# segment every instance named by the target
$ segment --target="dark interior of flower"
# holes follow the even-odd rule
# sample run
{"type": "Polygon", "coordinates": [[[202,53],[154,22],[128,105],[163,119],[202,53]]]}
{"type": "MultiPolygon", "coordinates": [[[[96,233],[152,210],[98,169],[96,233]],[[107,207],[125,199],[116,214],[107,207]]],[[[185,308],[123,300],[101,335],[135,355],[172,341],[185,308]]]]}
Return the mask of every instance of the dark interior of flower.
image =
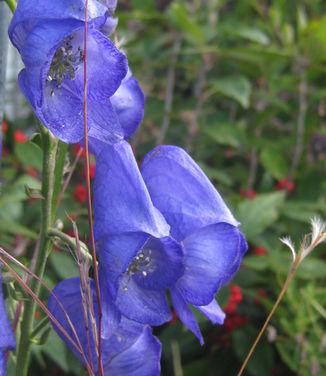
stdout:
{"type": "MultiPolygon", "coordinates": [[[[79,45],[76,49],[73,45],[73,36],[68,36],[56,51],[51,63],[51,65],[47,75],[47,81],[53,83],[55,88],[60,88],[64,80],[73,80],[75,77],[75,72],[79,69],[79,65],[84,61],[84,52],[79,45]]],[[[52,90],[52,95],[55,92],[52,90]]]]}

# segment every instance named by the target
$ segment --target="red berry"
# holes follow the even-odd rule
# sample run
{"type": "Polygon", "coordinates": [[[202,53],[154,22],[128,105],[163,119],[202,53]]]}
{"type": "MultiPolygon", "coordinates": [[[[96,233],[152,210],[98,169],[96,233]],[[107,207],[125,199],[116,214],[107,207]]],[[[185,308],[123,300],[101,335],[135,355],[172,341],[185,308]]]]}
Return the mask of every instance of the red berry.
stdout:
{"type": "Polygon", "coordinates": [[[234,314],[237,308],[237,304],[238,303],[230,301],[232,302],[230,302],[225,306],[223,310],[224,310],[224,312],[228,315],[234,314]]]}
{"type": "Polygon", "coordinates": [[[268,294],[266,290],[262,289],[258,289],[258,294],[263,297],[266,297],[268,294]]]}
{"type": "Polygon", "coordinates": [[[252,189],[247,190],[245,189],[241,189],[239,193],[241,197],[250,199],[254,199],[256,196],[256,192],[252,189]]]}
{"type": "Polygon", "coordinates": [[[87,197],[87,190],[85,186],[81,184],[78,184],[75,189],[73,193],[73,195],[76,201],[83,203],[86,201],[87,197]]]}
{"type": "Polygon", "coordinates": [[[32,177],[36,177],[37,175],[37,171],[36,169],[32,167],[28,167],[26,171],[28,175],[32,177]]]}
{"type": "Polygon", "coordinates": [[[15,130],[14,133],[14,139],[16,143],[24,143],[28,140],[27,136],[23,132],[19,130],[15,130]]]}
{"type": "Polygon", "coordinates": [[[241,288],[237,285],[232,285],[231,288],[231,296],[230,301],[237,303],[240,303],[243,299],[241,288]]]}
{"type": "Polygon", "coordinates": [[[76,157],[81,149],[82,149],[81,157],[82,156],[84,157],[85,155],[85,151],[81,146],[80,144],[76,144],[75,146],[74,144],[73,152],[73,156],[76,157]]]}
{"type": "Polygon", "coordinates": [[[259,247],[254,247],[253,249],[253,253],[258,256],[263,256],[267,255],[267,251],[266,248],[262,247],[257,246],[259,247]]]}
{"type": "Polygon", "coordinates": [[[3,121],[2,126],[2,132],[5,134],[7,132],[8,128],[8,124],[7,123],[3,121]]]}
{"type": "MultiPolygon", "coordinates": [[[[90,179],[94,179],[95,175],[95,173],[96,163],[91,163],[89,167],[90,179]]],[[[83,171],[83,177],[86,177],[86,166],[83,171]]]]}
{"type": "Polygon", "coordinates": [[[276,187],[277,190],[285,190],[289,192],[293,192],[295,188],[294,182],[291,180],[286,179],[288,178],[283,178],[279,180],[276,187]]]}

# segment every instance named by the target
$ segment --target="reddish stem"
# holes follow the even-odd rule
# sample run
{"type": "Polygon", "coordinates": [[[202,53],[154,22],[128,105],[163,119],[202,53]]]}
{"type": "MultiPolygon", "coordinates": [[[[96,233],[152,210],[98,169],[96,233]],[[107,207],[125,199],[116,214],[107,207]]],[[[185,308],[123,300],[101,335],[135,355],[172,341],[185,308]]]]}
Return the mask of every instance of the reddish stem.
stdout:
{"type": "Polygon", "coordinates": [[[99,376],[104,376],[103,367],[101,353],[101,333],[102,313],[101,298],[99,280],[97,264],[96,257],[96,251],[93,227],[92,207],[91,198],[90,182],[89,159],[88,141],[87,126],[87,70],[86,72],[87,64],[87,29],[88,7],[88,0],[85,0],[85,21],[84,44],[84,101],[83,105],[84,113],[84,128],[85,150],[86,175],[87,197],[88,217],[90,237],[91,242],[92,260],[96,290],[98,309],[99,314],[98,327],[98,354],[99,376]]]}
{"type": "Polygon", "coordinates": [[[90,342],[89,330],[88,321],[88,310],[86,294],[86,290],[85,281],[86,281],[85,274],[89,271],[87,270],[86,272],[84,267],[83,269],[83,262],[81,252],[79,239],[77,227],[74,221],[72,221],[75,239],[76,239],[76,245],[78,261],[79,272],[80,276],[80,280],[82,300],[84,311],[84,320],[86,333],[88,350],[89,353],[90,365],[93,371],[94,370],[90,342]]]}
{"type": "Polygon", "coordinates": [[[0,248],[1,252],[4,256],[8,258],[30,275],[36,279],[50,292],[63,311],[67,319],[76,339],[78,346],[61,325],[47,308],[30,288],[27,284],[9,265],[4,259],[4,258],[0,256],[0,260],[7,269],[14,277],[16,280],[27,292],[36,302],[49,318],[58,328],[75,349],[80,353],[84,361],[89,374],[94,376],[94,374],[90,368],[77,334],[73,325],[71,321],[62,304],[48,286],[38,277],[22,264],[2,249],[0,248]]]}

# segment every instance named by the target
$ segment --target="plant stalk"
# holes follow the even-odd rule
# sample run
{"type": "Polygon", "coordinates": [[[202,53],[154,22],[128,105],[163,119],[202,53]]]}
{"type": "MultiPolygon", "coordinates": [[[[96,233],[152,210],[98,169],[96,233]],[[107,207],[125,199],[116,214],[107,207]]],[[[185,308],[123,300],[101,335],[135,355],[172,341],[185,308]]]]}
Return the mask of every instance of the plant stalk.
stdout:
{"type": "MultiPolygon", "coordinates": [[[[51,249],[51,240],[48,236],[48,230],[52,227],[54,218],[52,211],[52,203],[55,175],[56,156],[58,141],[49,131],[40,125],[42,137],[43,160],[42,177],[42,195],[44,198],[41,202],[41,223],[40,232],[39,251],[35,266],[35,274],[42,279],[44,274],[47,258],[51,249]]],[[[30,336],[33,330],[33,322],[36,305],[35,300],[29,300],[25,302],[21,325],[21,336],[18,346],[17,355],[16,376],[26,376],[28,372],[31,348],[30,336]]],[[[40,289],[40,283],[35,279],[31,279],[30,286],[35,295],[39,295],[40,289]]]]}
{"type": "Polygon", "coordinates": [[[289,272],[285,282],[280,293],[269,314],[265,321],[265,322],[254,342],[250,349],[246,358],[242,365],[240,370],[237,376],[241,376],[243,373],[255,349],[267,327],[271,319],[279,305],[285,294],[287,290],[289,285],[293,278],[302,260],[301,256],[302,254],[302,248],[294,261],[289,272]]]}

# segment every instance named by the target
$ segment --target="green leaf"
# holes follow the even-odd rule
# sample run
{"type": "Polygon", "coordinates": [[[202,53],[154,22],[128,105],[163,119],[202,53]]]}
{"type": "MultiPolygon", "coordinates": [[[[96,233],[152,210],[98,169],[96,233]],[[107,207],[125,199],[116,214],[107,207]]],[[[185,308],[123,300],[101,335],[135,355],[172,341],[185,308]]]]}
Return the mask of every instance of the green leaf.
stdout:
{"type": "Polygon", "coordinates": [[[209,91],[208,95],[212,95],[216,93],[219,93],[226,96],[231,98],[238,102],[242,107],[246,109],[249,107],[252,88],[250,81],[246,77],[242,75],[233,75],[231,76],[226,76],[222,78],[213,81],[211,86],[211,90],[209,91]]]}
{"type": "Polygon", "coordinates": [[[16,222],[10,220],[0,219],[0,226],[1,232],[3,232],[13,234],[21,234],[24,236],[33,240],[37,240],[38,236],[37,233],[22,225],[16,222]]]}
{"type": "Polygon", "coordinates": [[[205,173],[210,179],[218,181],[218,182],[223,184],[226,186],[231,186],[233,182],[231,178],[225,171],[208,166],[203,163],[199,163],[200,167],[202,168],[205,173]]]}
{"type": "Polygon", "coordinates": [[[243,265],[244,265],[249,268],[254,270],[261,271],[266,270],[266,267],[267,269],[269,265],[269,261],[268,257],[250,256],[248,256],[243,259],[243,265]]]}
{"type": "Polygon", "coordinates": [[[246,200],[240,203],[238,207],[238,219],[242,224],[241,229],[250,240],[264,231],[265,229],[276,221],[279,215],[280,208],[284,202],[285,196],[285,192],[272,192],[274,193],[263,194],[258,196],[253,200],[246,200]]]}
{"type": "Polygon", "coordinates": [[[200,28],[188,15],[187,9],[186,9],[185,5],[174,2],[171,6],[171,12],[174,23],[183,31],[189,34],[193,38],[201,45],[203,45],[205,41],[204,42],[204,37],[202,32],[200,28]]]}
{"type": "Polygon", "coordinates": [[[320,211],[322,207],[322,203],[316,202],[317,203],[312,202],[296,201],[286,202],[281,209],[281,214],[286,217],[292,219],[305,223],[309,223],[310,219],[316,216],[320,211]]]}
{"type": "Polygon", "coordinates": [[[78,274],[78,267],[72,255],[67,253],[67,254],[59,252],[52,252],[50,259],[52,265],[54,269],[60,278],[64,279],[69,278],[72,276],[77,276],[78,274]]]}
{"type": "Polygon", "coordinates": [[[19,161],[26,167],[31,167],[29,166],[36,168],[37,170],[41,170],[42,166],[42,152],[40,148],[33,143],[31,142],[28,142],[24,143],[16,143],[14,148],[15,154],[19,161]]]}
{"type": "Polygon", "coordinates": [[[212,138],[220,144],[235,147],[239,147],[242,142],[242,134],[240,130],[236,124],[224,123],[217,123],[212,126],[206,129],[205,132],[212,138]]]}
{"type": "Polygon", "coordinates": [[[268,36],[260,29],[256,27],[238,24],[231,28],[228,24],[226,30],[227,34],[237,36],[235,37],[240,37],[259,44],[265,45],[269,44],[270,41],[268,36]]]}
{"type": "Polygon", "coordinates": [[[281,179],[285,176],[287,175],[288,168],[287,163],[285,159],[277,148],[269,147],[264,147],[260,154],[260,160],[264,167],[273,177],[277,179],[281,179]]]}

